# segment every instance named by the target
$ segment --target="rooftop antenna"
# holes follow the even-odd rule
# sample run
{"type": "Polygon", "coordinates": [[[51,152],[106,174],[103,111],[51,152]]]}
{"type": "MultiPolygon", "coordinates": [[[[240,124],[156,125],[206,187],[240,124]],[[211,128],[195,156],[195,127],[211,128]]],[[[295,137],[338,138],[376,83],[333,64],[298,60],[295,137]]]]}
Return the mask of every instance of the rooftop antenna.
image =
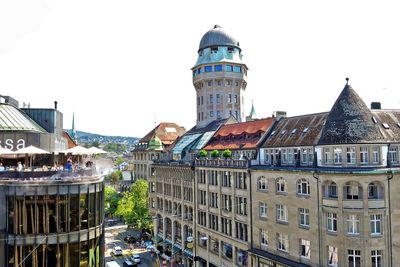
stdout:
{"type": "Polygon", "coordinates": [[[347,76],[346,79],[346,85],[348,85],[349,78],[347,76]]]}

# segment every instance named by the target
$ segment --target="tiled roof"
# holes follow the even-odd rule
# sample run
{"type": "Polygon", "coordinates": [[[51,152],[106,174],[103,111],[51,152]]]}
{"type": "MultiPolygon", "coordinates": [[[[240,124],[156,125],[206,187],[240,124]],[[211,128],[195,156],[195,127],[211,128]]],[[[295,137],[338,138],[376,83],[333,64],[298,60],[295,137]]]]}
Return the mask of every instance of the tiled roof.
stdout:
{"type": "Polygon", "coordinates": [[[383,136],[384,142],[400,142],[400,110],[371,110],[372,116],[373,116],[372,120],[377,122],[376,123],[376,124],[379,128],[380,134],[383,136]]]}
{"type": "Polygon", "coordinates": [[[214,135],[213,137],[204,149],[207,150],[211,150],[218,149],[216,150],[229,149],[233,150],[238,149],[247,149],[256,148],[258,144],[264,133],[268,131],[273,125],[275,121],[275,118],[269,118],[247,122],[237,123],[222,126],[214,135]]]}
{"type": "Polygon", "coordinates": [[[323,129],[319,144],[324,145],[328,144],[371,143],[379,142],[384,140],[384,136],[380,132],[379,126],[372,120],[372,114],[370,110],[350,85],[346,84],[346,85],[337,99],[329,113],[326,123],[323,129]]]}
{"type": "Polygon", "coordinates": [[[19,109],[12,105],[3,103],[0,103],[0,131],[26,131],[42,133],[46,133],[47,132],[27,115],[19,109]]]}
{"type": "Polygon", "coordinates": [[[156,131],[156,136],[161,140],[164,145],[169,145],[173,143],[178,137],[183,135],[186,131],[187,130],[183,127],[176,125],[178,124],[172,123],[163,122],[158,125],[145,136],[144,137],[140,139],[139,143],[148,143],[154,136],[154,135],[156,131]]]}
{"type": "Polygon", "coordinates": [[[325,112],[325,113],[312,114],[292,117],[280,119],[263,144],[262,147],[273,147],[308,146],[317,144],[325,121],[329,113],[325,112]]]}

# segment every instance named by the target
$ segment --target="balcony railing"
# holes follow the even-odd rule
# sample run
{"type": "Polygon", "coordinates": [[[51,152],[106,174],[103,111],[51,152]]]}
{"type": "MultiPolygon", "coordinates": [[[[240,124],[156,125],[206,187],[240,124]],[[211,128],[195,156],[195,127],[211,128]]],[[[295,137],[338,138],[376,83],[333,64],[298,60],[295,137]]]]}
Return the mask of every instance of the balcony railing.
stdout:
{"type": "Polygon", "coordinates": [[[214,167],[219,167],[238,168],[247,168],[249,164],[249,160],[229,159],[196,159],[195,164],[195,166],[214,167]]]}
{"type": "Polygon", "coordinates": [[[382,199],[369,199],[368,202],[368,208],[371,209],[380,209],[385,208],[385,201],[382,199]]]}
{"type": "Polygon", "coordinates": [[[343,208],[348,209],[362,209],[363,207],[363,201],[362,199],[360,200],[343,200],[343,208]]]}

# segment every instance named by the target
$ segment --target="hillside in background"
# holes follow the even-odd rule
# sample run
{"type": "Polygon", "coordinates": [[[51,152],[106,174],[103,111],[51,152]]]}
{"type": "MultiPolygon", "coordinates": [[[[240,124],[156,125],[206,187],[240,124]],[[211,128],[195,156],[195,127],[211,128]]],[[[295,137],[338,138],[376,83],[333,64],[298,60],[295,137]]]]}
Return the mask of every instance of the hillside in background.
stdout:
{"type": "MultiPolygon", "coordinates": [[[[113,136],[109,136],[97,134],[90,133],[81,131],[77,131],[76,134],[79,145],[85,146],[86,145],[90,145],[94,143],[98,143],[100,147],[105,149],[105,150],[118,152],[123,154],[124,151],[114,151],[117,150],[126,150],[126,152],[131,151],[134,145],[140,138],[135,137],[113,136]]],[[[71,129],[64,129],[70,134],[71,129]]]]}

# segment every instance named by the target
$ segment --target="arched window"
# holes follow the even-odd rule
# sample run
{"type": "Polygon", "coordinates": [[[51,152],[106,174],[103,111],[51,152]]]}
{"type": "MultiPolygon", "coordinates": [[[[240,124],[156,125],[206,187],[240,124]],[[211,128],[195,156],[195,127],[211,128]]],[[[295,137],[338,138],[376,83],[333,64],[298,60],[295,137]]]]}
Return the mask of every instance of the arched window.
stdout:
{"type": "Polygon", "coordinates": [[[262,176],[258,178],[258,190],[267,191],[268,189],[268,183],[267,179],[263,176],[262,176]]]}
{"type": "Polygon", "coordinates": [[[287,190],[286,181],[281,177],[277,179],[276,184],[276,191],[279,192],[287,192],[287,190]]]}
{"type": "Polygon", "coordinates": [[[303,195],[309,195],[310,193],[310,186],[308,180],[307,180],[303,178],[297,181],[297,193],[303,195]]]}
{"type": "Polygon", "coordinates": [[[383,197],[383,189],[380,183],[376,182],[371,182],[368,186],[368,199],[382,199],[383,197]]]}
{"type": "Polygon", "coordinates": [[[345,184],[344,189],[344,199],[350,200],[361,199],[362,199],[362,189],[360,185],[356,182],[354,182],[353,181],[345,184]]]}
{"type": "Polygon", "coordinates": [[[329,198],[336,198],[338,197],[337,192],[337,186],[335,182],[331,181],[330,181],[325,184],[324,193],[324,197],[329,198]]]}

